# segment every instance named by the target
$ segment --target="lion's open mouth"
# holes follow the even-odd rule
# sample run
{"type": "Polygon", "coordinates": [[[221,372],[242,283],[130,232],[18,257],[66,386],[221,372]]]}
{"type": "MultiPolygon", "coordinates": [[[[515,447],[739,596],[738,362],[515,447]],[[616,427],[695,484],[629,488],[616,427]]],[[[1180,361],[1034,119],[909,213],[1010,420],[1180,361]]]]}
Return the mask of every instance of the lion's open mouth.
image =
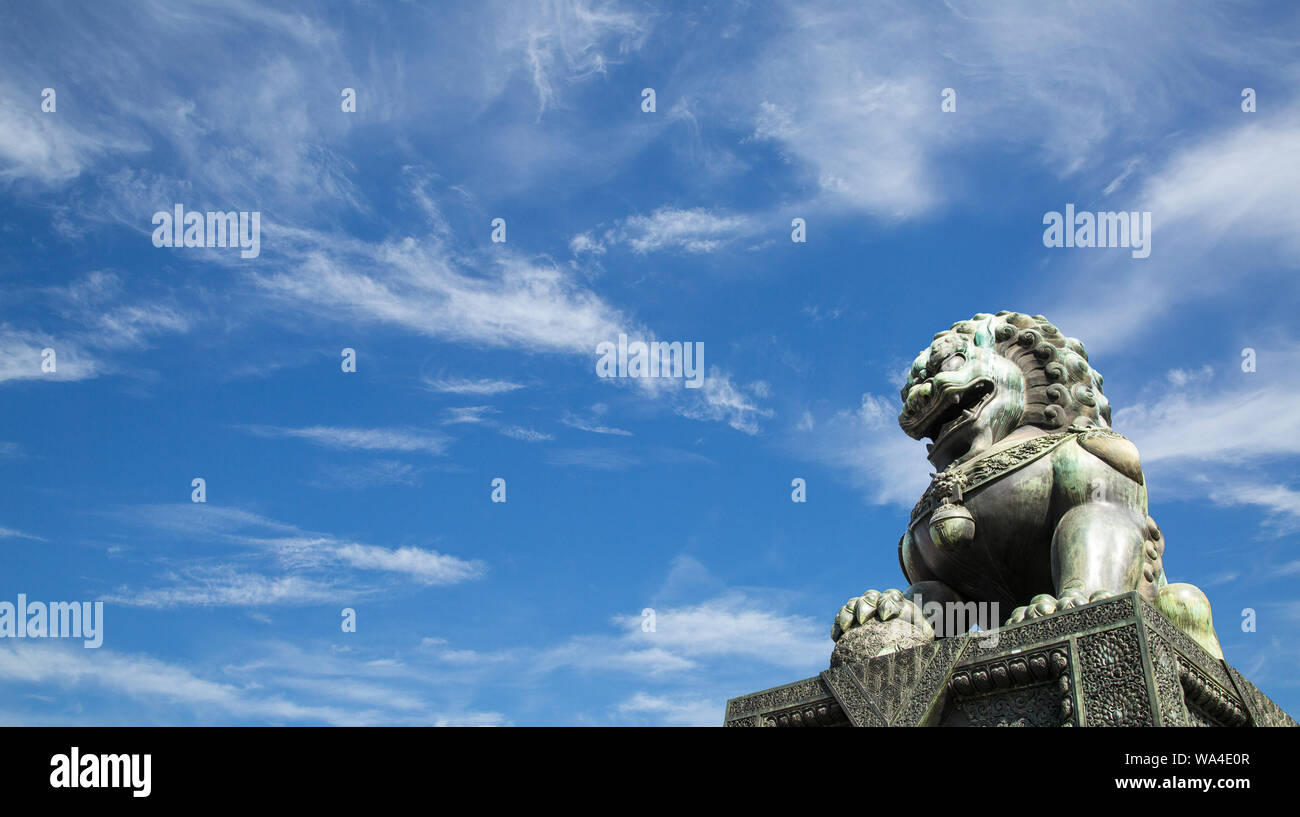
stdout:
{"type": "Polygon", "coordinates": [[[916,429],[921,436],[930,437],[936,446],[955,430],[965,425],[974,419],[993,395],[994,386],[991,380],[982,378],[973,382],[960,391],[950,390],[941,394],[925,417],[917,424],[916,429]]]}

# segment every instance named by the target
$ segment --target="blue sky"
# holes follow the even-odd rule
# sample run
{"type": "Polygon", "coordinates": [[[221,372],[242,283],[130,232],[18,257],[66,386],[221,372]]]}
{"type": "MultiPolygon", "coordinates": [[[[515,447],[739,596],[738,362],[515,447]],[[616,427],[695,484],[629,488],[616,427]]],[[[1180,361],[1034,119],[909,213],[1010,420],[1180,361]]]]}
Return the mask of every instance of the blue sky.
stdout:
{"type": "Polygon", "coordinates": [[[104,646],[43,640],[0,641],[0,721],[27,724],[719,724],[726,697],[811,676],[827,665],[832,614],[861,590],[902,586],[896,540],[929,475],[923,447],[897,429],[898,392],[908,364],[934,333],[983,310],[1041,313],[1085,343],[1115,411],[1114,425],[1142,449],[1171,581],[1196,582],[1210,595],[1226,657],[1286,709],[1299,712],[1300,359],[1295,214],[1300,178],[1297,11],[1291,4],[962,3],[468,4],[337,3],[288,7],[170,0],[164,3],[9,4],[0,19],[0,599],[104,600],[104,646]],[[595,376],[596,345],[621,333],[705,344],[705,387],[595,376]],[[1065,208],[1152,212],[1152,255],[1135,260],[1126,249],[1044,248],[1042,216],[1065,208]],[[153,213],[173,207],[261,212],[261,252],[152,246],[153,213]],[[807,480],[808,503],[789,500],[794,477],[807,480]],[[357,632],[341,632],[342,608],[357,610],[357,632]],[[206,480],[207,503],[190,502],[193,478],[206,480]],[[357,350],[357,372],[341,371],[341,349],[357,350]],[[807,243],[790,241],[792,219],[806,220],[807,243]],[[957,111],[940,112],[942,88],[956,90],[957,111]],[[489,501],[496,477],[507,480],[507,502],[489,501]],[[341,89],[356,89],[356,112],[341,111],[341,89]],[[42,372],[42,349],[56,349],[57,371],[42,372]],[[642,88],[656,89],[656,111],[642,112],[642,88]],[[490,240],[494,218],[506,219],[506,242],[490,240]],[[56,90],[56,111],[41,111],[43,88],[56,90]],[[1257,371],[1241,371],[1244,348],[1256,350],[1257,371]],[[1245,87],[1256,90],[1257,112],[1242,112],[1245,87]],[[1243,609],[1257,612],[1256,631],[1241,631],[1243,609]]]}

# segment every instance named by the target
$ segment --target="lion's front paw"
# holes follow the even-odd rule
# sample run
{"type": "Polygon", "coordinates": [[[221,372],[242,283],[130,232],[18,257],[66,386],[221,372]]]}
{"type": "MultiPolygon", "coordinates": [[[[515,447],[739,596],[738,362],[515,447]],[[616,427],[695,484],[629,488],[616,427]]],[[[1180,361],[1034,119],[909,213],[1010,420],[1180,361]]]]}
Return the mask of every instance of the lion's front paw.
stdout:
{"type": "Polygon", "coordinates": [[[929,628],[921,609],[911,600],[906,598],[900,590],[889,589],[885,591],[870,590],[857,597],[851,598],[837,614],[832,627],[831,636],[833,641],[838,641],[842,635],[855,627],[863,626],[873,621],[886,622],[898,618],[924,629],[929,628]]]}
{"type": "Polygon", "coordinates": [[[1015,608],[1007,622],[1008,625],[1020,623],[1025,620],[1041,617],[1103,599],[1115,594],[1102,590],[1087,596],[1080,590],[1070,589],[1065,591],[1058,597],[1048,594],[1040,594],[1032,598],[1028,605],[1015,608]]]}
{"type": "Polygon", "coordinates": [[[849,600],[837,614],[832,627],[832,639],[837,642],[831,661],[832,667],[851,661],[861,661],[880,655],[925,643],[934,639],[934,630],[924,616],[921,608],[895,588],[883,592],[872,590],[849,600]]]}

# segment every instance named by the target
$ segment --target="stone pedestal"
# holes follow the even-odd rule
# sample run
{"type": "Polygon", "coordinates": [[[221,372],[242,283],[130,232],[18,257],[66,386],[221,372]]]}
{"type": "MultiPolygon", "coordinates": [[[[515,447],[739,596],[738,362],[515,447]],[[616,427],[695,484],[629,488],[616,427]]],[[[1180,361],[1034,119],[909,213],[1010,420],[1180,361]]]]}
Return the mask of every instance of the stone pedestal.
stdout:
{"type": "Polygon", "coordinates": [[[1211,657],[1135,592],[992,631],[969,633],[828,670],[812,678],[729,700],[725,718],[726,726],[1297,726],[1296,722],[1226,662],[1211,657]]]}

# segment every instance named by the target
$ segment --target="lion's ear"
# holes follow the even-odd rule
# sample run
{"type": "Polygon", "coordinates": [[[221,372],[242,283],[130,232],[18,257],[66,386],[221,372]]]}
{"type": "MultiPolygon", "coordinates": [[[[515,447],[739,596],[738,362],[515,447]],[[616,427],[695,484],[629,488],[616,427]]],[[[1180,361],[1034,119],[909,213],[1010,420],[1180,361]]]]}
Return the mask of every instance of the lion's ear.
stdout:
{"type": "Polygon", "coordinates": [[[994,345],[994,334],[991,327],[993,319],[986,316],[987,320],[982,320],[978,322],[974,338],[976,346],[983,348],[992,348],[994,345]]]}

